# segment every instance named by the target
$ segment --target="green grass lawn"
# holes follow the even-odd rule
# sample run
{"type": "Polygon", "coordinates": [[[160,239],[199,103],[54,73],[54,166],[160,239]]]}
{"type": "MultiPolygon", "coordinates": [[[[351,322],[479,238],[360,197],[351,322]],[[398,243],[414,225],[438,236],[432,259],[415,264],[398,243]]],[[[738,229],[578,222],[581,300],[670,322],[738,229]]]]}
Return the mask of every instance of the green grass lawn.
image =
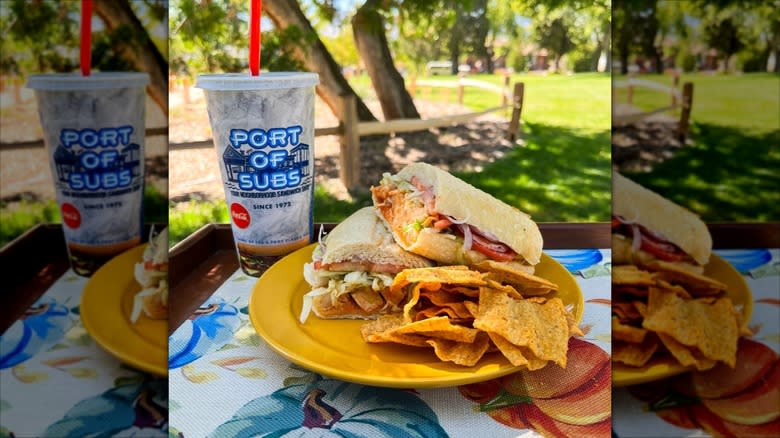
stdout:
{"type": "MultiPolygon", "coordinates": [[[[0,247],[2,247],[35,225],[49,223],[61,223],[61,217],[56,201],[52,200],[29,202],[24,201],[12,204],[0,204],[0,247]]],[[[166,223],[168,219],[168,213],[167,209],[168,201],[157,189],[150,185],[145,188],[144,199],[144,219],[146,223],[166,223]]]]}
{"type": "MultiPolygon", "coordinates": [[[[650,173],[626,174],[639,183],[700,214],[705,221],[716,222],[741,221],[780,221],[780,177],[778,171],[780,167],[780,75],[758,73],[735,76],[718,75],[710,76],[691,74],[681,76],[680,84],[689,81],[694,83],[691,138],[693,145],[682,149],[672,158],[655,167],[650,173]]],[[[662,92],[635,87],[633,103],[644,111],[669,105],[670,97],[662,92]]],[[[671,76],[648,75],[641,78],[672,85],[671,76]]],[[[618,103],[626,103],[625,90],[617,90],[615,96],[618,103]]]]}
{"type": "MultiPolygon", "coordinates": [[[[610,128],[611,124],[610,89],[610,77],[606,74],[588,74],[539,76],[538,75],[513,75],[509,83],[523,82],[525,87],[521,126],[523,145],[519,145],[505,156],[485,167],[481,172],[461,173],[457,176],[530,214],[538,221],[608,221],[610,214],[610,128]]],[[[371,203],[367,193],[358,193],[353,203],[337,200],[319,187],[315,194],[315,220],[340,221],[358,208],[371,203]]],[[[475,112],[500,105],[502,99],[499,95],[467,86],[464,93],[464,105],[475,112]]],[[[425,91],[419,87],[415,99],[456,102],[457,96],[454,89],[447,95],[439,90],[425,91]]],[[[364,96],[372,94],[367,76],[352,78],[351,83],[357,92],[364,96]]],[[[503,85],[504,77],[496,75],[473,75],[469,78],[503,85]]],[[[430,79],[448,81],[458,81],[456,76],[437,76],[430,79]]]]}

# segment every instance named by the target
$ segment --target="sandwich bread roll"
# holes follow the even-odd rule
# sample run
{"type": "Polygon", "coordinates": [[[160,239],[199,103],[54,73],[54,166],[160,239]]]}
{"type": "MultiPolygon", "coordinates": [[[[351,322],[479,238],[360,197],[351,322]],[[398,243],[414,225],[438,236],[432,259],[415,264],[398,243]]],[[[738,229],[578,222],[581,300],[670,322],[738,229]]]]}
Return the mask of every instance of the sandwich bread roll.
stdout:
{"type": "MultiPolygon", "coordinates": [[[[692,258],[698,265],[702,266],[708,263],[712,250],[712,239],[705,223],[694,213],[645,188],[616,172],[613,172],[613,215],[618,216],[628,223],[641,225],[662,239],[674,244],[692,258]]],[[[613,239],[613,250],[616,263],[627,257],[632,257],[631,251],[632,245],[628,239],[619,239],[613,239]]],[[[642,255],[633,255],[646,262],[652,257],[646,253],[642,255]]]]}
{"type": "Polygon", "coordinates": [[[505,245],[514,253],[509,259],[503,256],[497,260],[518,265],[533,266],[540,262],[543,240],[537,225],[528,215],[436,167],[423,163],[415,163],[404,168],[396,175],[386,176],[378,187],[372,187],[372,198],[380,216],[392,231],[397,243],[406,250],[445,264],[475,264],[490,258],[491,251],[480,252],[470,248],[464,248],[465,236],[444,232],[433,225],[430,218],[447,218],[454,224],[454,228],[464,224],[472,231],[483,234],[474,238],[474,242],[480,239],[490,245],[505,245]],[[410,190],[404,195],[399,193],[406,189],[410,190]],[[410,206],[418,199],[417,206],[410,206]]]}

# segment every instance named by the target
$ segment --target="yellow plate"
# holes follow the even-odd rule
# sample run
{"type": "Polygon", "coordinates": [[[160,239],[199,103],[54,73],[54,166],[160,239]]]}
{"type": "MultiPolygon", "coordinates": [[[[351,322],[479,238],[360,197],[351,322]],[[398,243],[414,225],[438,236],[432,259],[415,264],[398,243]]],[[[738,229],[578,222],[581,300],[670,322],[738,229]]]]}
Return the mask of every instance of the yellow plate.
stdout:
{"type": "MultiPolygon", "coordinates": [[[[692,370],[693,368],[680,365],[672,356],[653,357],[644,367],[632,367],[619,363],[612,362],[612,381],[613,387],[618,387],[651,382],[692,370]]],[[[726,261],[713,253],[709,263],[705,266],[704,275],[727,284],[727,294],[735,306],[742,306],[742,313],[743,321],[748,322],[752,313],[753,299],[749,288],[741,274],[726,261]]]]}
{"type": "MultiPolygon", "coordinates": [[[[255,285],[249,303],[249,315],[256,330],[272,349],[292,362],[327,376],[368,385],[405,388],[423,388],[453,386],[477,382],[506,375],[517,370],[499,353],[486,354],[475,367],[464,367],[438,360],[431,350],[400,345],[365,343],[359,333],[363,320],[322,320],[312,313],[304,325],[298,321],[302,305],[302,295],[311,290],[302,275],[304,263],[310,262],[314,244],[301,249],[285,257],[268,269],[255,285]]],[[[576,281],[564,267],[544,253],[535,273],[559,285],[558,295],[566,305],[572,304],[576,320],[580,321],[584,307],[582,294],[576,281]]]]}
{"type": "Polygon", "coordinates": [[[81,319],[86,330],[99,345],[123,362],[136,368],[160,376],[167,376],[167,320],[151,320],[142,313],[134,325],[129,320],[135,294],[142,289],[134,277],[134,265],[142,260],[143,252],[147,245],[142,245],[131,249],[112,259],[96,271],[89,280],[83,292],[80,307],[81,319]]]}

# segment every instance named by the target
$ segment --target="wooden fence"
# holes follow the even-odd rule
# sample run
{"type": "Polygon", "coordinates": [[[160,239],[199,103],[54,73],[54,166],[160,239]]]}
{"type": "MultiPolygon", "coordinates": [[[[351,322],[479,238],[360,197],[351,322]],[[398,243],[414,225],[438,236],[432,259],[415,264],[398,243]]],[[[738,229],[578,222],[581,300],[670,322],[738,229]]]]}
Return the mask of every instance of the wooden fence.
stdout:
{"type": "Polygon", "coordinates": [[[677,109],[681,109],[678,121],[677,131],[676,135],[681,142],[685,142],[688,132],[693,95],[693,84],[690,82],[684,82],[681,92],[678,88],[679,84],[679,74],[673,75],[673,84],[671,87],[653,81],[638,79],[633,74],[629,74],[628,79],[613,81],[612,86],[615,88],[626,88],[627,102],[630,106],[633,102],[634,87],[639,87],[651,89],[668,93],[671,99],[670,105],[663,107],[643,112],[620,115],[612,114],[613,125],[630,124],[647,118],[653,115],[677,109]]]}
{"type": "Polygon", "coordinates": [[[399,119],[387,121],[359,122],[357,115],[357,102],[354,96],[342,96],[344,113],[341,118],[339,126],[315,129],[315,136],[324,135],[340,135],[340,178],[349,191],[359,187],[360,175],[360,136],[403,133],[462,124],[486,114],[512,108],[512,113],[506,137],[514,142],[519,131],[525,85],[521,82],[515,83],[510,99],[509,86],[509,77],[506,76],[504,87],[480,81],[468,80],[460,76],[458,82],[437,81],[433,80],[423,81],[410,80],[409,93],[413,95],[418,87],[440,88],[445,90],[458,89],[458,102],[462,104],[465,87],[473,87],[496,93],[500,96],[500,104],[482,111],[425,119],[399,119]]]}
{"type": "MultiPolygon", "coordinates": [[[[418,131],[462,124],[489,113],[512,109],[511,116],[507,132],[507,138],[512,141],[516,140],[520,125],[520,120],[523,104],[524,86],[522,82],[515,83],[510,93],[510,77],[506,74],[503,86],[481,81],[468,79],[461,75],[456,82],[411,79],[408,86],[410,94],[414,95],[417,89],[428,89],[432,95],[434,89],[447,90],[457,90],[458,103],[463,104],[465,90],[468,86],[498,95],[497,106],[480,111],[426,119],[400,119],[385,121],[360,122],[357,115],[357,101],[355,96],[345,95],[341,106],[344,112],[340,118],[342,122],[336,126],[315,128],[315,136],[336,135],[340,137],[340,178],[349,191],[358,188],[360,179],[360,136],[381,135],[418,131]]],[[[0,144],[0,148],[11,149],[43,147],[45,143],[41,140],[0,144]]],[[[210,140],[177,144],[169,144],[169,149],[211,148],[214,143],[210,140]]],[[[170,91],[181,86],[187,95],[191,84],[188,78],[180,80],[169,80],[170,91]]],[[[168,127],[146,129],[146,136],[167,135],[168,127]]],[[[189,96],[185,95],[185,101],[189,100],[189,96]]]]}

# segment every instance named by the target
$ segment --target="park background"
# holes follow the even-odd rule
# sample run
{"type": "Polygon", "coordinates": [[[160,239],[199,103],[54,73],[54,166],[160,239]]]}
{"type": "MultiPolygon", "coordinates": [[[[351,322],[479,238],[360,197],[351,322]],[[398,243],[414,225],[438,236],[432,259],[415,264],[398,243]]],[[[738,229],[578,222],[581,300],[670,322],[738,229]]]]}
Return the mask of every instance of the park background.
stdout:
{"type": "MultiPolygon", "coordinates": [[[[449,0],[344,1],[276,0],[263,2],[261,67],[270,70],[308,70],[320,73],[315,121],[316,128],[336,127],[345,122],[337,95],[351,95],[356,97],[359,122],[429,119],[482,111],[502,105],[502,92],[512,95],[516,82],[525,85],[521,121],[518,138],[508,138],[512,108],[497,111],[460,123],[412,132],[360,136],[359,179],[348,188],[340,177],[340,136],[326,135],[315,137],[315,190],[314,219],[318,222],[339,222],[361,206],[370,205],[369,187],[379,181],[383,172],[395,172],[407,164],[421,160],[439,166],[529,214],[537,221],[608,221],[610,213],[610,10],[608,1],[563,2],[559,1],[449,0]],[[467,83],[460,96],[458,84],[467,83]]],[[[247,70],[247,1],[172,0],[170,20],[171,89],[170,98],[170,235],[172,244],[208,222],[229,223],[218,165],[202,92],[191,87],[199,73],[247,70]]]]}
{"type": "Polygon", "coordinates": [[[612,2],[613,32],[613,86],[632,78],[647,84],[633,88],[632,104],[628,104],[628,87],[613,87],[613,165],[634,180],[699,214],[707,222],[760,222],[780,220],[780,67],[780,0],[757,1],[729,0],[707,2],[654,0],[616,1],[612,2]],[[680,109],[658,113],[625,127],[617,123],[626,112],[655,110],[670,105],[670,96],[662,87],[672,87],[676,78],[678,91],[687,81],[693,85],[690,133],[683,142],[674,137],[675,124],[680,115],[680,109]]]}
{"type": "MultiPolygon", "coordinates": [[[[367,190],[383,171],[395,171],[408,162],[427,161],[443,167],[543,221],[606,221],[609,216],[610,167],[617,168],[632,178],[700,214],[707,221],[780,221],[780,74],[780,1],[725,0],[707,3],[658,0],[621,1],[455,0],[267,0],[264,5],[262,66],[268,70],[329,70],[328,89],[360,98],[360,120],[427,119],[481,111],[502,104],[500,95],[484,88],[486,83],[500,90],[519,82],[526,86],[518,139],[506,139],[512,110],[497,111],[460,124],[409,133],[360,137],[361,161],[359,184],[348,191],[339,178],[339,135],[317,136],[315,147],[317,181],[314,219],[337,222],[369,201],[367,190]],[[634,86],[630,105],[625,87],[614,85],[630,77],[679,89],[688,81],[694,86],[689,133],[682,143],[671,134],[681,111],[671,110],[611,132],[610,118],[625,111],[651,111],[669,104],[669,92],[634,86]],[[460,100],[457,83],[479,81],[483,88],[466,86],[460,100]],[[370,76],[373,67],[376,78],[392,78],[378,84],[370,76]]],[[[125,22],[112,20],[95,7],[93,65],[97,68],[163,71],[149,89],[147,128],[169,131],[169,142],[161,135],[147,137],[146,221],[164,222],[170,214],[172,245],[205,223],[229,222],[202,92],[192,87],[197,73],[247,70],[248,2],[235,0],[125,0],[97,3],[123,9],[125,22]]],[[[78,66],[78,2],[8,0],[0,3],[0,160],[0,247],[36,223],[60,221],[32,92],[21,87],[28,73],[75,70],[78,66]]],[[[332,99],[317,101],[316,127],[338,127],[343,118],[332,99]]]]}

